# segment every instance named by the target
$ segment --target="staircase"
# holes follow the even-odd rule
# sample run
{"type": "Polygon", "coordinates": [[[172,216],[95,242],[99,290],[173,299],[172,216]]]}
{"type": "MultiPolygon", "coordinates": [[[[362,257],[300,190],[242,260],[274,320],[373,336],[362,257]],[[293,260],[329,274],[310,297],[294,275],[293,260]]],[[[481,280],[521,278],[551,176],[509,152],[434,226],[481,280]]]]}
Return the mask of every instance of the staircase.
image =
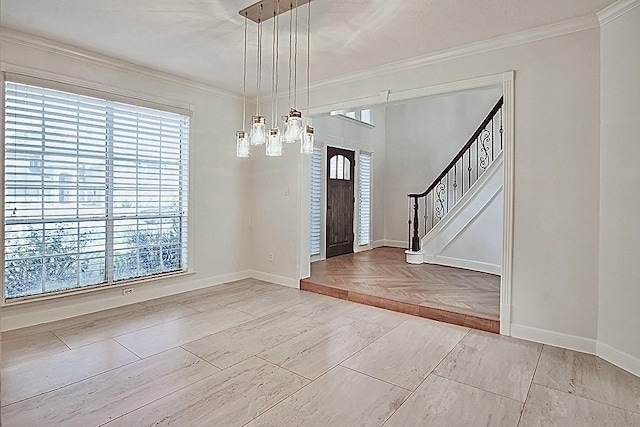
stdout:
{"type": "Polygon", "coordinates": [[[409,194],[409,248],[406,252],[406,261],[412,264],[431,263],[464,268],[500,275],[502,235],[487,235],[487,230],[501,229],[502,217],[503,160],[502,151],[502,114],[503,98],[500,98],[463,147],[424,192],[417,194],[409,194]],[[473,253],[471,257],[465,255],[473,253]]]}

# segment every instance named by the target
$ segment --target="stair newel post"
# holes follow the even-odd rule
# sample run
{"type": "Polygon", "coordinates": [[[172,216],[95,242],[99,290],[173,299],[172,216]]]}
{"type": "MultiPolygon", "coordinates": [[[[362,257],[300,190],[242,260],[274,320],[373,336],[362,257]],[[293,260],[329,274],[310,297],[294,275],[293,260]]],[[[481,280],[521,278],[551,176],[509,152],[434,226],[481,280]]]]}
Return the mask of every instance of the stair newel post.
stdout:
{"type": "Polygon", "coordinates": [[[418,197],[414,195],[414,203],[413,207],[414,211],[413,228],[413,233],[411,249],[414,253],[420,251],[419,225],[419,212],[418,214],[419,208],[418,197]]]}
{"type": "Polygon", "coordinates": [[[411,196],[408,196],[408,245],[409,250],[411,248],[412,234],[412,215],[411,196]]]}

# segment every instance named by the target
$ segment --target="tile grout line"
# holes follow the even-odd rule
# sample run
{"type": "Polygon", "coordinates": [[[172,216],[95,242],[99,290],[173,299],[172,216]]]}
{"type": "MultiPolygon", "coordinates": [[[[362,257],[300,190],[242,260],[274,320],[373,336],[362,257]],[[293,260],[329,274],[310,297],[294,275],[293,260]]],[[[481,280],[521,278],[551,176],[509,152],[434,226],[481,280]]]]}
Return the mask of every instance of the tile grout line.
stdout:
{"type": "Polygon", "coordinates": [[[261,416],[273,409],[280,404],[295,394],[301,391],[322,377],[335,368],[335,366],[323,373],[314,380],[309,379],[299,374],[296,374],[278,365],[256,356],[260,359],[270,364],[278,367],[301,377],[305,379],[309,380],[309,383],[304,385],[300,388],[282,399],[275,404],[258,415],[250,420],[243,424],[243,427],[250,423],[261,416]]]}
{"type": "Polygon", "coordinates": [[[2,405],[3,408],[34,398],[42,396],[62,389],[79,383],[121,368],[138,362],[144,359],[139,356],[113,339],[98,341],[101,342],[111,340],[115,342],[126,350],[131,353],[139,359],[96,373],[86,377],[43,392],[32,395],[11,403],[6,405],[2,405]]]}
{"type": "Polygon", "coordinates": [[[468,330],[460,339],[450,350],[436,365],[432,370],[431,372],[435,372],[440,366],[443,362],[453,351],[474,329],[470,328],[468,328],[468,330]]]}
{"type": "Polygon", "coordinates": [[[341,364],[337,365],[336,365],[352,371],[356,373],[361,374],[370,378],[387,384],[400,389],[407,391],[408,391],[410,394],[414,392],[412,390],[402,386],[395,384],[392,383],[383,379],[378,378],[374,376],[357,370],[341,364]]]}
{"type": "Polygon", "coordinates": [[[518,427],[521,424],[523,415],[524,415],[525,407],[530,395],[532,385],[541,359],[544,348],[544,344],[543,344],[540,349],[540,350],[532,376],[522,407],[519,419],[517,425],[518,427]]]}
{"type": "MultiPolygon", "coordinates": [[[[257,355],[255,355],[250,357],[255,357],[261,360],[277,367],[297,376],[301,377],[311,382],[317,380],[320,376],[324,375],[327,371],[323,373],[318,377],[314,379],[309,378],[301,374],[292,371],[276,363],[270,361],[264,358],[257,355]]],[[[330,370],[334,368],[329,369],[330,370]]]]}
{"type": "Polygon", "coordinates": [[[219,367],[205,359],[201,357],[189,350],[183,347],[187,344],[183,344],[174,348],[179,348],[187,352],[197,358],[219,370],[219,372],[223,371],[223,369],[219,367]]]}
{"type": "Polygon", "coordinates": [[[59,336],[52,330],[51,330],[47,332],[49,332],[60,341],[70,350],[72,350],[72,348],[59,336]]]}
{"type": "MultiPolygon", "coordinates": [[[[101,427],[113,422],[129,414],[158,401],[164,398],[179,392],[200,382],[206,380],[222,371],[218,371],[213,373],[173,391],[168,393],[153,400],[133,409],[122,414],[117,417],[99,425],[101,427]]],[[[203,362],[207,363],[206,361],[203,362]]]]}
{"type": "Polygon", "coordinates": [[[543,387],[547,389],[551,390],[567,395],[573,396],[577,398],[582,399],[598,404],[606,406],[613,408],[633,414],[640,415],[640,411],[635,411],[625,408],[620,407],[618,406],[603,402],[587,397],[579,395],[566,391],[561,390],[545,385],[537,383],[532,383],[539,387],[543,387]]]}
{"type": "Polygon", "coordinates": [[[505,396],[499,393],[494,392],[489,390],[486,390],[480,387],[465,383],[461,381],[449,378],[438,374],[434,372],[431,372],[430,375],[436,376],[443,379],[454,382],[461,385],[465,386],[487,393],[503,398],[510,400],[519,404],[523,406],[525,402],[524,401],[520,401],[511,397],[505,396]]]}

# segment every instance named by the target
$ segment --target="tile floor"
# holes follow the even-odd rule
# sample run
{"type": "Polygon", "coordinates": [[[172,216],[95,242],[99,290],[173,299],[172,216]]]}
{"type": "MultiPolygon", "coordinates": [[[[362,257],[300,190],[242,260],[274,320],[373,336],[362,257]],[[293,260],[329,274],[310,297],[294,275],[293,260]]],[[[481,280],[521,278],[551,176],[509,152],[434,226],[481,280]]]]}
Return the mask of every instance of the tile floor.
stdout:
{"type": "Polygon", "coordinates": [[[279,426],[640,426],[640,379],[594,356],[518,340],[252,280],[241,281],[2,334],[2,426],[14,426],[279,426]]]}

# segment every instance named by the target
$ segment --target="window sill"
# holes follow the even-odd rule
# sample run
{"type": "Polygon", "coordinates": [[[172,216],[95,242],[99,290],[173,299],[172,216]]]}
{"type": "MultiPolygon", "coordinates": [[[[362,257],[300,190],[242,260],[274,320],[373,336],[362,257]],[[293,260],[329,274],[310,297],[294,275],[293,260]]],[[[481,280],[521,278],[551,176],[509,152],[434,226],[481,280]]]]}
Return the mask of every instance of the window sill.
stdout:
{"type": "Polygon", "coordinates": [[[371,129],[375,128],[375,126],[369,123],[356,119],[340,114],[336,114],[331,116],[332,117],[338,118],[342,120],[345,120],[351,123],[366,127],[367,128],[371,129]]]}
{"type": "Polygon", "coordinates": [[[55,300],[68,297],[96,292],[117,289],[125,287],[130,287],[149,283],[162,282],[171,279],[185,278],[197,274],[192,270],[184,271],[161,274],[148,277],[138,278],[111,284],[98,285],[66,291],[60,291],[51,293],[22,297],[9,299],[3,298],[0,306],[4,307],[20,305],[50,300],[55,300]]]}

